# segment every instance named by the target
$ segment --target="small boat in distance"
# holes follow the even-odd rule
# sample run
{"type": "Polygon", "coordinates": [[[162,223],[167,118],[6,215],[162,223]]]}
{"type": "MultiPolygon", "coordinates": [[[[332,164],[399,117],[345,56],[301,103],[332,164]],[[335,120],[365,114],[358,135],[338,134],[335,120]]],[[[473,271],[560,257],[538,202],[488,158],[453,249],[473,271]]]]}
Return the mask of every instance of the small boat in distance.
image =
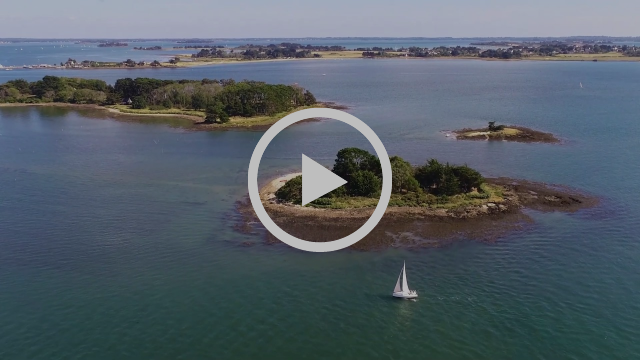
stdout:
{"type": "Polygon", "coordinates": [[[583,86],[581,82],[580,83],[580,88],[583,88],[583,86]]]}
{"type": "Polygon", "coordinates": [[[404,263],[393,292],[393,296],[398,298],[409,299],[413,299],[418,297],[417,290],[410,290],[408,286],[406,272],[406,263],[404,263]]]}

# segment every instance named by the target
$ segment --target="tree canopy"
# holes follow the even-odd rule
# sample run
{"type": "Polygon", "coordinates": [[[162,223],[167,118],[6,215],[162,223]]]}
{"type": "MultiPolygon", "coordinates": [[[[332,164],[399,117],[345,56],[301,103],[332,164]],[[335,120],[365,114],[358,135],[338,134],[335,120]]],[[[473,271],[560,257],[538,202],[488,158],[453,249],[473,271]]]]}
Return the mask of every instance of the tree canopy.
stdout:
{"type": "Polygon", "coordinates": [[[239,116],[248,117],[258,115],[270,115],[291,110],[297,107],[316,104],[315,96],[307,90],[296,85],[269,84],[262,82],[245,80],[237,82],[232,79],[222,80],[165,80],[149,78],[130,78],[118,79],[112,87],[102,80],[81,79],[50,76],[46,76],[41,80],[30,82],[21,79],[9,81],[0,86],[0,102],[19,103],[61,102],[68,103],[108,105],[127,103],[131,100],[133,108],[142,109],[149,107],[187,109],[206,111],[214,122],[223,122],[230,116],[239,116]]]}
{"type": "MultiPolygon", "coordinates": [[[[433,158],[424,165],[415,167],[398,156],[392,156],[390,160],[392,171],[392,193],[412,199],[422,196],[439,197],[453,196],[481,190],[481,186],[485,181],[479,172],[465,165],[460,166],[441,163],[433,158]]],[[[344,148],[337,153],[333,172],[348,181],[345,185],[325,195],[324,198],[364,197],[378,197],[382,187],[382,179],[380,162],[378,158],[365,150],[357,148],[344,148]]],[[[301,204],[302,177],[299,176],[289,181],[275,194],[280,201],[301,204]]]]}

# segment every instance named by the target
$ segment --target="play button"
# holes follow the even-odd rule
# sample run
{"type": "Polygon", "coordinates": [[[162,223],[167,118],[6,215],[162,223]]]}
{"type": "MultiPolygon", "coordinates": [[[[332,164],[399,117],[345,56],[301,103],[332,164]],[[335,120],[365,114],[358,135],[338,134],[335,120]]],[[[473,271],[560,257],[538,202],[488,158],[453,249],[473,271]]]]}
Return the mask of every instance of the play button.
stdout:
{"type": "MultiPolygon", "coordinates": [[[[389,157],[383,144],[370,127],[353,115],[335,109],[321,108],[310,108],[291,113],[277,122],[267,130],[258,142],[251,157],[248,170],[248,182],[249,198],[259,220],[270,233],[286,244],[301,250],[315,252],[327,252],[342,249],[352,245],[371,232],[383,216],[390,200],[392,183],[392,172],[389,157]],[[311,118],[334,119],[350,125],[363,134],[371,144],[379,158],[383,177],[381,195],[373,213],[365,223],[353,233],[340,239],[326,242],[309,242],[291,235],[286,232],[270,218],[263,204],[258,185],[258,172],[261,159],[269,143],[282,131],[289,126],[311,118]]],[[[302,154],[302,203],[306,204],[346,183],[346,181],[302,154]]],[[[299,207],[299,211],[304,211],[313,210],[306,207],[299,207]]]]}
{"type": "Polygon", "coordinates": [[[309,203],[331,191],[347,183],[348,182],[308,157],[302,154],[302,204],[303,206],[309,203]]]}

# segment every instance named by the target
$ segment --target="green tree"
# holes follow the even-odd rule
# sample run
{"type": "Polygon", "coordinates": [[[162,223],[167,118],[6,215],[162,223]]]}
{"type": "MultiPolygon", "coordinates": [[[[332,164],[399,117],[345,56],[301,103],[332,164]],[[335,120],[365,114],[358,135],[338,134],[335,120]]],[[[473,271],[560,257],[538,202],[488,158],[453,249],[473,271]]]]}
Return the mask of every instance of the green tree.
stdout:
{"type": "Polygon", "coordinates": [[[20,102],[22,101],[22,97],[19,90],[15,88],[6,85],[2,85],[1,87],[0,85],[0,102],[12,103],[16,102],[20,102]]]}
{"type": "Polygon", "coordinates": [[[63,89],[65,85],[63,78],[58,77],[54,76],[44,76],[43,79],[36,82],[30,84],[31,95],[32,94],[40,98],[46,98],[53,99],[55,96],[55,92],[63,89]]]}
{"type": "Polygon", "coordinates": [[[12,80],[7,82],[7,84],[16,89],[22,94],[30,94],[29,82],[23,79],[15,79],[17,80],[12,80]]]}
{"type": "Polygon", "coordinates": [[[370,171],[377,176],[381,176],[381,166],[378,158],[368,152],[368,151],[357,148],[344,148],[339,151],[336,157],[333,169],[333,172],[347,181],[350,182],[352,177],[355,172],[365,170],[370,171]]]}
{"type": "Polygon", "coordinates": [[[390,160],[392,172],[392,189],[394,193],[400,193],[404,190],[409,191],[413,191],[418,190],[416,186],[417,182],[414,177],[414,168],[407,162],[400,157],[396,156],[392,156],[390,160]]]}
{"type": "Polygon", "coordinates": [[[305,104],[308,105],[312,105],[317,103],[317,101],[315,97],[311,92],[307,91],[305,91],[304,94],[305,104]]]}
{"type": "Polygon", "coordinates": [[[462,192],[459,180],[456,176],[454,172],[452,167],[448,164],[446,164],[443,171],[441,180],[439,186],[435,190],[435,195],[442,195],[451,196],[459,194],[462,192]]]}
{"type": "Polygon", "coordinates": [[[146,99],[142,96],[137,96],[132,99],[132,103],[131,107],[134,109],[143,109],[147,107],[148,105],[146,99]]]}
{"type": "Polygon", "coordinates": [[[369,197],[373,196],[380,191],[381,187],[381,179],[372,172],[368,170],[359,170],[354,173],[351,178],[348,189],[349,195],[354,196],[360,196],[369,197]]]}
{"type": "Polygon", "coordinates": [[[108,92],[105,100],[105,104],[112,105],[119,104],[121,103],[123,99],[122,98],[119,94],[112,92],[108,92]]]}
{"type": "Polygon", "coordinates": [[[56,102],[61,102],[68,103],[72,101],[73,99],[74,89],[69,86],[65,86],[64,88],[56,92],[56,96],[52,99],[56,102]]]}
{"type": "Polygon", "coordinates": [[[73,101],[78,104],[99,104],[104,103],[107,99],[105,92],[88,89],[77,89],[73,94],[73,101]]]}
{"type": "Polygon", "coordinates": [[[206,112],[205,123],[226,123],[230,120],[228,115],[225,111],[224,106],[221,102],[216,102],[216,103],[207,107],[206,112]]]}
{"type": "Polygon", "coordinates": [[[499,131],[504,129],[504,125],[495,125],[495,121],[492,121],[488,122],[488,130],[493,132],[495,131],[499,131]]]}
{"type": "Polygon", "coordinates": [[[198,91],[193,94],[191,98],[191,105],[194,110],[197,110],[207,108],[207,100],[205,95],[198,91]]]}
{"type": "Polygon", "coordinates": [[[459,182],[460,190],[463,192],[470,192],[474,188],[479,189],[480,185],[485,182],[485,181],[481,174],[477,171],[465,165],[462,166],[456,166],[452,167],[453,173],[459,182]]]}
{"type": "Polygon", "coordinates": [[[443,175],[444,170],[444,166],[435,159],[431,159],[423,166],[417,168],[415,172],[415,178],[419,183],[421,187],[429,192],[432,192],[432,190],[440,186],[443,175]]]}

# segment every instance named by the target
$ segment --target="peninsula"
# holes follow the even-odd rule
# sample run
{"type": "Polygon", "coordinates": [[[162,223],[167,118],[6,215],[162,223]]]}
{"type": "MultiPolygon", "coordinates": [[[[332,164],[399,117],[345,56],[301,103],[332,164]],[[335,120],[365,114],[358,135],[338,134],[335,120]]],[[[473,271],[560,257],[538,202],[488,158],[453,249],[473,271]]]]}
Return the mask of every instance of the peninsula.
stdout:
{"type": "Polygon", "coordinates": [[[103,110],[133,116],[178,117],[187,120],[186,128],[208,130],[233,127],[262,127],[271,125],[288,113],[307,107],[334,107],[334,104],[319,103],[311,92],[297,85],[269,84],[262,82],[248,80],[237,82],[232,79],[218,80],[213,79],[191,80],[163,80],[148,78],[130,78],[118,79],[113,86],[99,80],[45,76],[41,81],[29,82],[22,79],[12,80],[0,86],[0,105],[8,106],[25,105],[53,105],[79,107],[103,110]]]}
{"type": "Polygon", "coordinates": [[[257,45],[249,44],[232,48],[227,48],[220,46],[202,47],[198,53],[179,55],[179,59],[187,59],[182,66],[187,66],[202,63],[220,63],[234,61],[258,61],[282,59],[305,59],[368,58],[446,58],[469,59],[529,60],[620,61],[640,61],[640,47],[633,45],[621,45],[607,44],[596,41],[555,41],[548,41],[514,43],[508,42],[491,42],[487,43],[491,48],[482,48],[475,46],[440,46],[431,48],[413,47],[389,48],[377,47],[348,49],[344,46],[306,45],[295,43],[286,43],[263,45],[257,45]]]}

